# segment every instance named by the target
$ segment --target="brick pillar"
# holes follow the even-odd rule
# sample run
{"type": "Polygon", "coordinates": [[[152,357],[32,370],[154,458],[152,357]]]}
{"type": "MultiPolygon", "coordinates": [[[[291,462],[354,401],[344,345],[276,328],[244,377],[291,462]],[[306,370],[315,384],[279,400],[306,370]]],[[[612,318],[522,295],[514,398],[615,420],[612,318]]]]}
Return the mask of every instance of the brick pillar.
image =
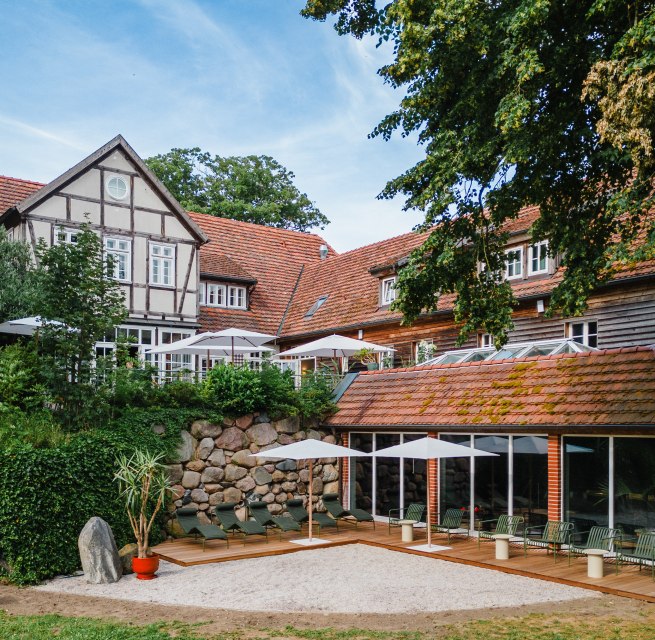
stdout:
{"type": "MultiPolygon", "coordinates": [[[[426,461],[429,472],[430,484],[428,491],[428,497],[430,506],[431,522],[435,525],[438,521],[438,492],[439,472],[438,459],[431,459],[426,461]]],[[[426,435],[432,438],[437,438],[438,434],[435,432],[431,432],[426,435]]]]}
{"type": "Polygon", "coordinates": [[[548,434],[548,518],[551,520],[561,520],[563,516],[562,512],[561,497],[561,480],[562,476],[561,461],[561,436],[553,434],[548,434]]]}
{"type": "MultiPolygon", "coordinates": [[[[342,503],[347,510],[350,506],[349,474],[349,458],[341,458],[340,473],[341,471],[341,485],[342,503]]],[[[341,436],[341,445],[345,447],[349,447],[349,434],[344,432],[341,436]]]]}

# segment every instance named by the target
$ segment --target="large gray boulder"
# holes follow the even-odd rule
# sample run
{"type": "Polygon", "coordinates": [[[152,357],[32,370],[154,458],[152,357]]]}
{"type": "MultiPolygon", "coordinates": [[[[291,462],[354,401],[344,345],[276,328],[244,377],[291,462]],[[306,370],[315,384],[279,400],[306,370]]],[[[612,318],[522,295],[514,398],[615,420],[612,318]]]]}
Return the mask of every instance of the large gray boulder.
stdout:
{"type": "Polygon", "coordinates": [[[108,523],[98,517],[92,517],[85,525],[78,539],[78,545],[82,567],[87,582],[94,584],[105,584],[117,582],[122,576],[123,572],[122,564],[112,531],[108,523]]]}

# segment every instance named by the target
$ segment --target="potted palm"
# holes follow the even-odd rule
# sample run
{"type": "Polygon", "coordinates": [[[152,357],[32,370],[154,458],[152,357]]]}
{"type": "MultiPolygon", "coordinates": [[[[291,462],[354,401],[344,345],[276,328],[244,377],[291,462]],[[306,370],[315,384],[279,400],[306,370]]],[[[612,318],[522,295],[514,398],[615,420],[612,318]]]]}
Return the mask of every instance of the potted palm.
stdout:
{"type": "Polygon", "coordinates": [[[129,520],[137,543],[137,556],[133,558],[132,565],[138,579],[147,580],[155,578],[159,563],[159,557],[155,554],[150,553],[149,546],[150,533],[157,514],[164,504],[166,495],[170,488],[166,470],[162,462],[163,455],[137,451],[129,458],[121,456],[118,461],[118,469],[114,476],[119,485],[121,495],[125,501],[129,520]]]}
{"type": "Polygon", "coordinates": [[[377,356],[375,352],[371,349],[367,348],[363,348],[357,352],[353,354],[353,359],[359,362],[363,365],[370,370],[375,370],[379,368],[379,364],[377,360],[377,356]]]}

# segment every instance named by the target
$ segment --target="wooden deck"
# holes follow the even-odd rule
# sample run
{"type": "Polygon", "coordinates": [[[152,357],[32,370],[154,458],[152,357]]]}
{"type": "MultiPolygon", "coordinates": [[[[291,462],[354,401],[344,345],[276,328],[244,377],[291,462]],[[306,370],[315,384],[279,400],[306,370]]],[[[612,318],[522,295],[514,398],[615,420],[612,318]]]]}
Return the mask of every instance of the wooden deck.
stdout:
{"type": "MultiPolygon", "coordinates": [[[[341,525],[339,531],[323,531],[321,537],[326,541],[324,545],[309,547],[296,544],[290,541],[302,537],[293,532],[284,534],[281,541],[276,533],[270,533],[267,542],[260,536],[250,536],[244,542],[242,538],[230,536],[229,549],[224,541],[208,541],[203,552],[202,543],[191,539],[178,539],[165,542],[152,549],[164,559],[182,566],[188,566],[302,552],[308,549],[340,546],[357,543],[459,563],[588,589],[614,595],[655,602],[655,584],[647,568],[640,572],[637,566],[623,565],[617,577],[614,563],[605,562],[605,577],[598,579],[587,578],[587,558],[573,558],[570,568],[565,554],[554,561],[553,556],[537,549],[529,549],[527,559],[523,553],[523,546],[510,546],[510,560],[503,561],[495,560],[494,542],[483,542],[479,551],[476,538],[451,538],[451,549],[438,552],[422,552],[407,548],[425,542],[425,532],[420,529],[415,529],[415,541],[411,543],[401,543],[400,529],[394,528],[389,536],[385,523],[378,523],[375,532],[370,524],[365,523],[355,527],[351,525],[341,525]]],[[[447,546],[446,537],[434,534],[433,544],[447,546]]],[[[306,537],[306,527],[302,533],[306,537]]]]}

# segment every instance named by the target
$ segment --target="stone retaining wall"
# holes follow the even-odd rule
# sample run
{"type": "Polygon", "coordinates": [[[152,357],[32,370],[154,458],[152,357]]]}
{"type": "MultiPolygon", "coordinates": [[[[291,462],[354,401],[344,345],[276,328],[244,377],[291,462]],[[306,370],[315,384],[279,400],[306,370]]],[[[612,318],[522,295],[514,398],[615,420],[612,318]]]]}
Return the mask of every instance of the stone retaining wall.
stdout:
{"type": "MultiPolygon", "coordinates": [[[[235,419],[225,419],[221,425],[204,420],[195,421],[188,431],[182,431],[182,443],[168,466],[170,479],[173,486],[173,501],[170,505],[166,526],[168,533],[174,536],[183,534],[173,516],[174,511],[181,506],[196,507],[203,522],[209,522],[212,508],[221,502],[237,502],[242,508],[237,511],[240,518],[247,517],[244,506],[247,501],[261,500],[267,503],[272,514],[281,514],[284,510],[284,503],[289,499],[306,495],[308,490],[309,473],[303,462],[260,460],[249,455],[309,438],[335,443],[334,437],[318,429],[315,423],[301,427],[298,417],[271,422],[264,413],[256,413],[235,419]]],[[[338,459],[321,459],[314,467],[313,492],[317,510],[323,510],[321,499],[323,493],[337,492],[339,487],[338,459]]]]}

